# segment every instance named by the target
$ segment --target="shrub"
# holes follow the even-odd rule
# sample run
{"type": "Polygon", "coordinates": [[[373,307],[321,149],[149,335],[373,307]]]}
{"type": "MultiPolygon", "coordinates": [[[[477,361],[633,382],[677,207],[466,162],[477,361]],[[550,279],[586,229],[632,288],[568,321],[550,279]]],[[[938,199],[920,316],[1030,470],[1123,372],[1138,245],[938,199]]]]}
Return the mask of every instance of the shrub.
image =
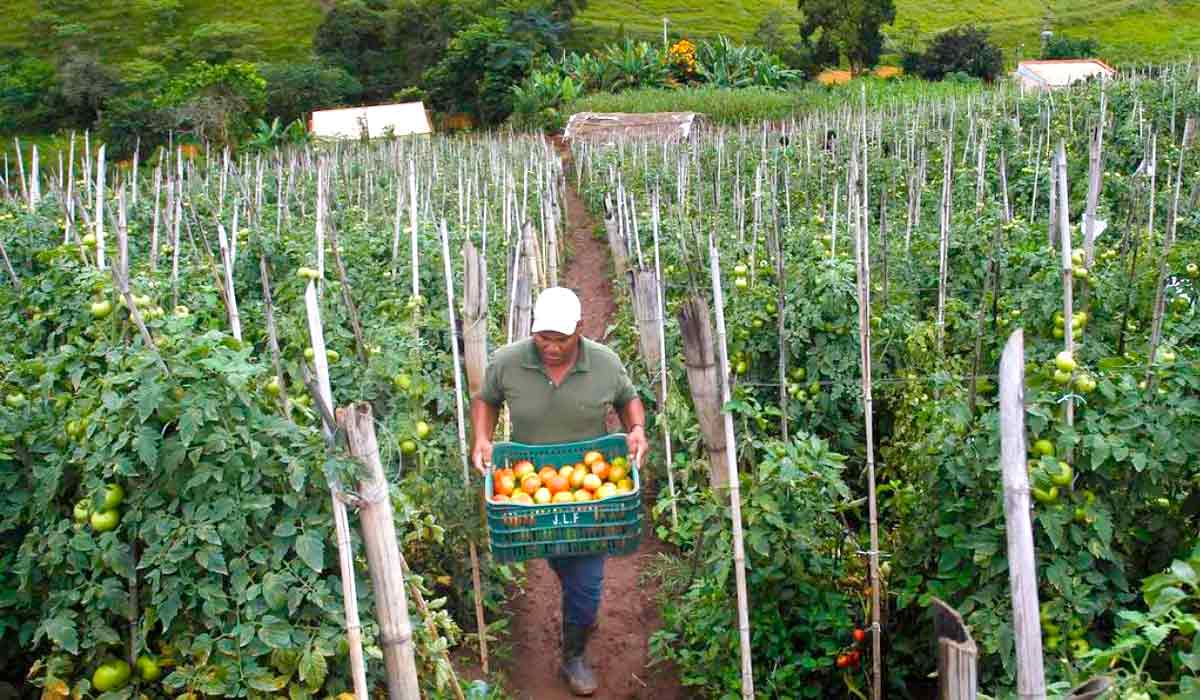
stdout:
{"type": "Polygon", "coordinates": [[[1042,59],[1057,59],[1086,58],[1095,56],[1099,48],[1098,42],[1091,38],[1074,38],[1067,36],[1055,36],[1050,38],[1043,48],[1041,56],[1042,59]]]}

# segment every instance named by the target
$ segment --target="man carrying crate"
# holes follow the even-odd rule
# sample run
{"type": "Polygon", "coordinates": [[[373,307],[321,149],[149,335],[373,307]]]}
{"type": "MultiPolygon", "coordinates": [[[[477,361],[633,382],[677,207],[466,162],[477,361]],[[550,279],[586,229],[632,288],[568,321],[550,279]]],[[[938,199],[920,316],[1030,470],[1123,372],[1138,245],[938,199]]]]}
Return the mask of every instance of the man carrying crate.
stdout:
{"type": "MultiPolygon", "coordinates": [[[[606,421],[608,406],[614,406],[626,431],[628,451],[638,463],[647,450],[644,407],[618,355],[605,346],[581,336],[581,303],[574,292],[560,286],[541,291],[535,303],[531,337],[497,349],[487,367],[484,384],[470,406],[473,435],[472,459],[477,470],[485,474],[485,465],[491,465],[494,433],[501,405],[507,402],[512,425],[512,441],[530,444],[563,443],[594,439],[607,434],[606,421]]],[[[602,594],[604,554],[547,559],[562,586],[562,674],[575,695],[592,695],[599,685],[583,656],[588,640],[594,630],[602,594]]]]}

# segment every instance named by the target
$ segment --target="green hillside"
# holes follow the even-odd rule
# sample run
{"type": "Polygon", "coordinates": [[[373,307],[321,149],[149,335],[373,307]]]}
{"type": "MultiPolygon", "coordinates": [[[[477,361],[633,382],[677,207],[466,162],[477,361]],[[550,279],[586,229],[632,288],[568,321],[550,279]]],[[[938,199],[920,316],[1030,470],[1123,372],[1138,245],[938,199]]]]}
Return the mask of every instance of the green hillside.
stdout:
{"type": "MultiPolygon", "coordinates": [[[[1183,57],[1200,49],[1200,0],[909,0],[898,0],[896,25],[886,31],[894,36],[913,32],[925,37],[958,24],[972,23],[990,28],[1012,62],[1023,43],[1025,57],[1036,54],[1044,18],[1049,20],[1054,30],[1076,36],[1091,36],[1101,41],[1103,57],[1116,61],[1155,61],[1183,57]]],[[[663,18],[668,17],[671,35],[707,36],[721,32],[742,39],[750,38],[762,17],[777,8],[792,18],[798,17],[795,3],[776,0],[727,0],[723,2],[687,2],[680,0],[591,0],[580,21],[606,34],[624,28],[626,32],[643,36],[661,36],[663,18]]]]}
{"type": "MultiPolygon", "coordinates": [[[[1042,23],[1048,19],[1056,31],[1078,36],[1091,36],[1101,41],[1103,57],[1113,61],[1160,61],[1184,57],[1200,49],[1200,0],[897,0],[897,22],[888,32],[895,37],[915,35],[924,37],[958,24],[971,23],[992,28],[1009,61],[1036,53],[1042,23]]],[[[214,22],[252,22],[260,28],[255,43],[266,59],[297,57],[307,53],[314,28],[321,18],[321,0],[269,0],[257,3],[229,3],[218,0],[181,0],[179,14],[166,36],[148,21],[155,0],[112,1],[55,0],[54,5],[80,8],[60,13],[88,27],[93,36],[105,37],[99,44],[114,58],[133,57],[140,46],[154,46],[172,34],[185,37],[197,27],[214,22]]],[[[622,28],[631,35],[648,38],[661,36],[665,16],[672,36],[708,36],[723,33],[742,40],[751,37],[762,18],[775,8],[796,19],[795,3],[776,0],[590,0],[575,37],[580,41],[613,39],[622,28]]],[[[28,46],[38,41],[30,30],[31,18],[51,4],[45,0],[6,0],[4,13],[7,21],[0,23],[0,44],[28,46]]]]}
{"type": "MultiPolygon", "coordinates": [[[[253,23],[259,27],[254,44],[265,59],[285,59],[306,55],[311,45],[313,32],[323,15],[319,0],[265,0],[261,2],[225,2],[221,0],[180,0],[178,14],[166,31],[152,23],[154,0],[58,0],[52,5],[67,8],[58,12],[63,18],[86,26],[101,52],[118,59],[134,57],[140,47],[155,47],[173,36],[188,37],[197,27],[214,22],[253,23]]],[[[0,45],[36,46],[39,40],[30,29],[33,18],[52,4],[42,0],[5,0],[3,13],[6,21],[0,23],[0,45]]]]}

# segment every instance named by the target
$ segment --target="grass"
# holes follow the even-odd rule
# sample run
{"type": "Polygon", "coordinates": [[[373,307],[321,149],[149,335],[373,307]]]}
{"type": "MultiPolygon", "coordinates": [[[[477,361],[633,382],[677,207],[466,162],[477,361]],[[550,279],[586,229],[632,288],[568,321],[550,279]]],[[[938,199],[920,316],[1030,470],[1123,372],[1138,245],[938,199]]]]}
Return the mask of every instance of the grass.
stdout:
{"type": "Polygon", "coordinates": [[[587,96],[564,107],[564,113],[583,111],[608,112],[626,112],[693,111],[702,113],[717,124],[732,124],[762,120],[780,120],[806,112],[837,107],[860,100],[860,89],[866,88],[868,102],[872,104],[899,104],[964,95],[985,88],[979,83],[958,84],[949,82],[931,83],[913,79],[859,79],[843,85],[827,87],[816,84],[806,84],[794,90],[783,91],[758,88],[734,90],[702,87],[681,89],[642,89],[615,94],[601,93],[587,96]]]}

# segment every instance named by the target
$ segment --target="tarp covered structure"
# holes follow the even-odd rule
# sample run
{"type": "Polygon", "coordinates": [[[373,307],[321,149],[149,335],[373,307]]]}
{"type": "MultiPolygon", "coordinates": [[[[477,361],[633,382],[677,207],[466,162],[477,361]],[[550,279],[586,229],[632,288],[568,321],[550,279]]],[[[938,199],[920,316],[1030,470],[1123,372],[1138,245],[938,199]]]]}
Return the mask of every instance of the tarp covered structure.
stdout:
{"type": "Polygon", "coordinates": [[[1061,59],[1059,60],[1038,60],[1024,61],[1019,64],[1015,74],[1020,83],[1022,90],[1049,90],[1068,86],[1078,81],[1094,78],[1106,80],[1115,76],[1116,70],[1099,59],[1061,59]]]}
{"type": "Polygon", "coordinates": [[[703,117],[697,112],[621,113],[579,112],[571,116],[564,130],[564,138],[571,140],[586,140],[609,141],[644,138],[663,141],[686,139],[690,136],[696,123],[703,117]]]}
{"type": "Polygon", "coordinates": [[[422,102],[314,111],[311,116],[310,131],[315,137],[337,139],[359,139],[365,133],[370,139],[390,135],[430,134],[433,130],[428,115],[422,102]]]}

